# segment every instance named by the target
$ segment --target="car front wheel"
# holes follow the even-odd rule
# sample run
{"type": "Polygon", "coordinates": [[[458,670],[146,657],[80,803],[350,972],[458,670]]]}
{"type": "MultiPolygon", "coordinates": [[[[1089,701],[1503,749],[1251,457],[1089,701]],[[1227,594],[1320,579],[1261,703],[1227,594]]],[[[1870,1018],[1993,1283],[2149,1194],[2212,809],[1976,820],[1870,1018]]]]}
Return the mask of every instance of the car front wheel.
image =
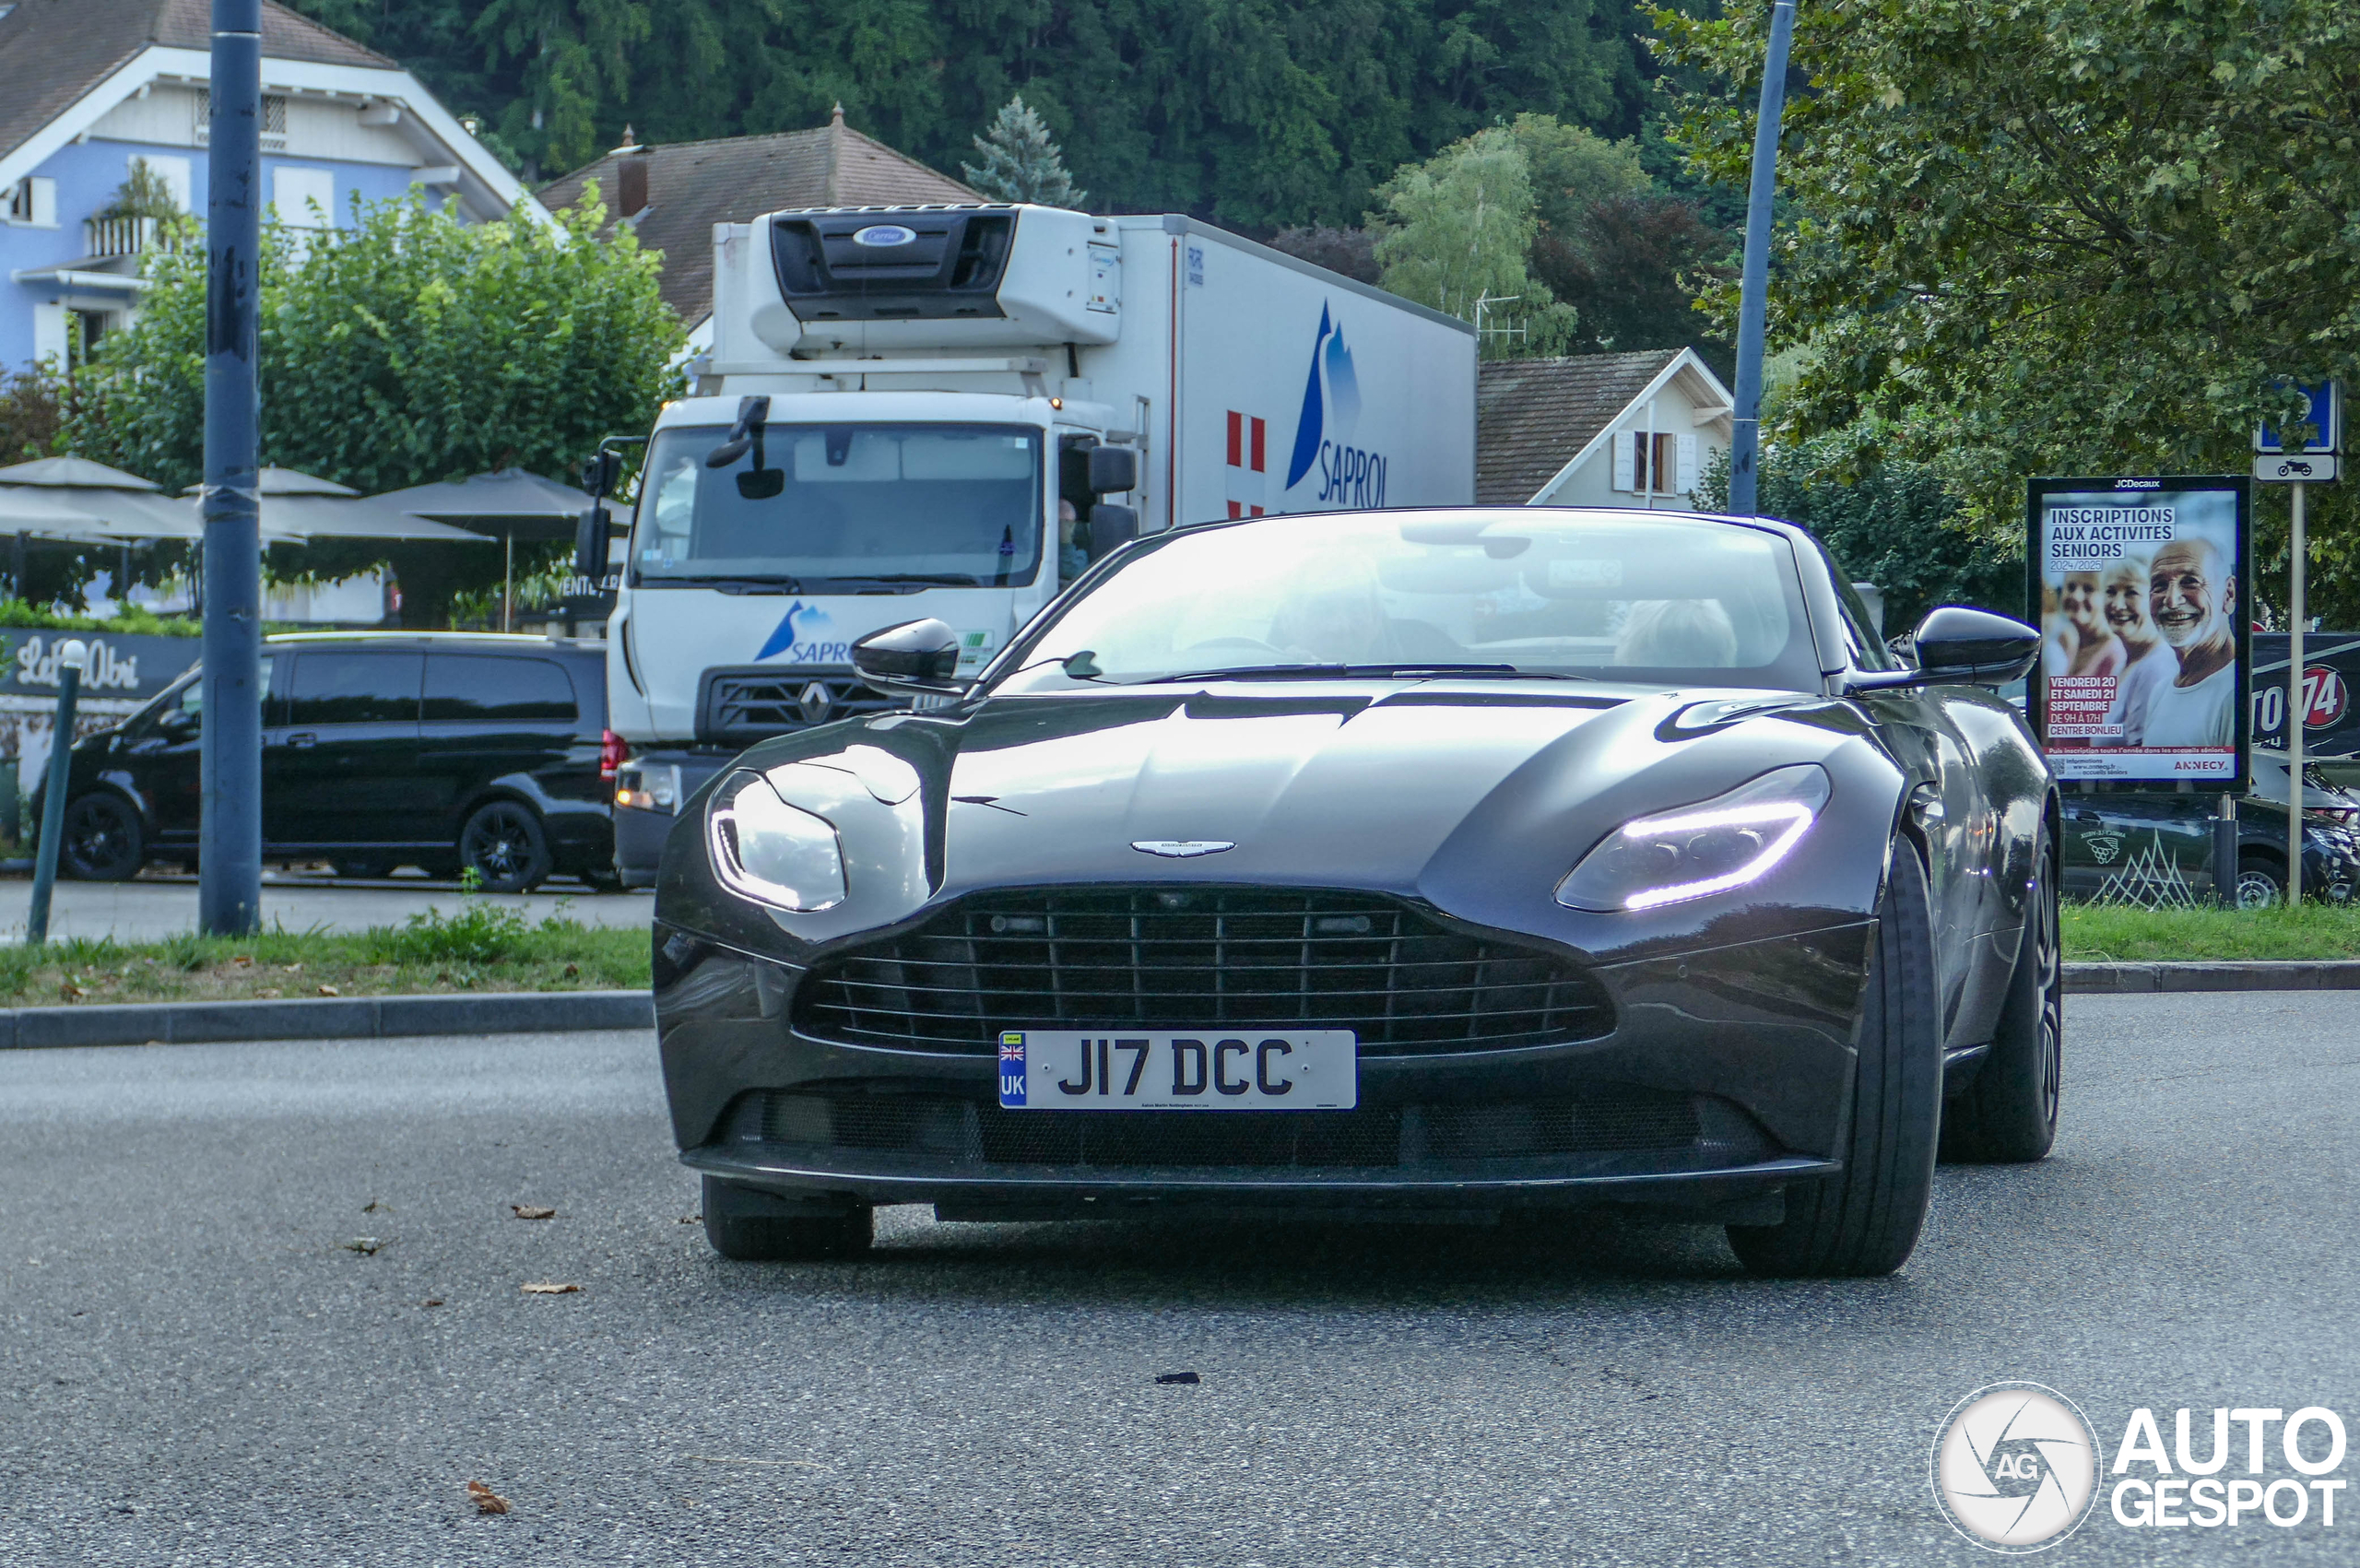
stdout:
{"type": "Polygon", "coordinates": [[[1991,1045],[1970,1084],[1945,1107],[1941,1150],[1946,1156],[1969,1161],[2020,1162],[2045,1159],[2054,1143],[2061,1092],[2061,970],[2057,899],[2045,833],[2036,847],[2035,876],[2029,892],[2018,959],[1991,1045]]]}
{"type": "Polygon", "coordinates": [[[1772,1226],[1729,1226],[1729,1243],[1750,1273],[1779,1277],[1871,1277],[1894,1272],[1914,1250],[1930,1198],[1941,1110],[1941,1071],[1929,892],[1925,869],[1911,843],[1896,838],[1889,851],[1889,867],[1864,994],[1843,1169],[1839,1175],[1788,1187],[1784,1221],[1772,1226]]]}
{"type": "Polygon", "coordinates": [[[80,880],[116,881],[131,879],[141,868],[145,861],[144,828],[136,810],[126,801],[112,794],[100,791],[73,801],[67,809],[61,838],[60,862],[68,876],[80,880]]]}
{"type": "Polygon", "coordinates": [[[461,867],[477,873],[482,890],[507,893],[532,889],[549,875],[551,867],[544,829],[537,813],[519,801],[496,799],[478,808],[466,821],[458,844],[461,867]]]}

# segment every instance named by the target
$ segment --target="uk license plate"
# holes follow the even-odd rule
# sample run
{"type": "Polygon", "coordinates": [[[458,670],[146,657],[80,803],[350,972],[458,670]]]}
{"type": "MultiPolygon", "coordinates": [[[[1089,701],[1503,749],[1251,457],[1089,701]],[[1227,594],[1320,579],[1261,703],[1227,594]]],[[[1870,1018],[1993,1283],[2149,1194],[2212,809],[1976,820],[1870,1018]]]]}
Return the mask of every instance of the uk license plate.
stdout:
{"type": "Polygon", "coordinates": [[[1357,1103],[1356,1037],[1352,1031],[1185,1034],[1160,1032],[1127,1034],[1024,1031],[1002,1032],[999,1046],[999,1104],[1010,1110],[1344,1110],[1357,1103]]]}

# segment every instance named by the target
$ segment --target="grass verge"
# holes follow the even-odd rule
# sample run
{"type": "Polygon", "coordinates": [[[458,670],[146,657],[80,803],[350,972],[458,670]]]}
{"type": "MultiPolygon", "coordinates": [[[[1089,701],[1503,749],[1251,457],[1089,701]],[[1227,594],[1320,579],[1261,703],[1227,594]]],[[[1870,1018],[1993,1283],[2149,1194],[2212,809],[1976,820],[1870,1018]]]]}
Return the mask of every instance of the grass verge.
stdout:
{"type": "Polygon", "coordinates": [[[513,909],[472,902],[452,916],[432,910],[400,926],[346,933],[270,931],[243,938],[182,936],[147,944],[81,938],[56,940],[41,948],[0,947],[0,1005],[16,1006],[605,989],[644,988],[650,984],[649,937],[643,928],[587,926],[559,913],[536,925],[513,909]]]}
{"type": "Polygon", "coordinates": [[[2067,904],[2061,915],[2065,959],[2069,961],[2183,961],[2217,960],[2330,960],[2360,958],[2360,910],[2310,903],[2295,910],[2224,911],[2212,909],[2146,911],[2128,907],[2067,904]]]}

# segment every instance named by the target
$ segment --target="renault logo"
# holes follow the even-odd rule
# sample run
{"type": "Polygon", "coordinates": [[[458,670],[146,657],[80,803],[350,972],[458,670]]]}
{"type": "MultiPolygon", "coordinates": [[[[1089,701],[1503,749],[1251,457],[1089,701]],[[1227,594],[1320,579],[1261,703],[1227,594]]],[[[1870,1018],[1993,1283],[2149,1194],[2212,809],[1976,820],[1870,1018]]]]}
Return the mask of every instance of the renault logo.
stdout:
{"type": "Polygon", "coordinates": [[[832,705],[832,696],[828,687],[820,681],[812,681],[804,688],[798,696],[798,706],[807,722],[816,725],[825,721],[832,705]]]}
{"type": "Polygon", "coordinates": [[[1225,852],[1235,847],[1234,841],[1135,841],[1131,846],[1137,851],[1169,858],[1191,858],[1225,852]]]}

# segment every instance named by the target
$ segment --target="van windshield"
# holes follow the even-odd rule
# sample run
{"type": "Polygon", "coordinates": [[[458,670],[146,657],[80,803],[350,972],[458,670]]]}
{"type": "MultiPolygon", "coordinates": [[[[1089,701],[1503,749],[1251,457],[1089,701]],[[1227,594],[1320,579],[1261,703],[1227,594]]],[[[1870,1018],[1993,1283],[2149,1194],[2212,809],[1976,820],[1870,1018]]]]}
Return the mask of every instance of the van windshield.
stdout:
{"type": "Polygon", "coordinates": [[[1025,427],[965,424],[773,425],[766,426],[760,443],[723,468],[707,467],[706,458],[730,433],[726,426],[678,427],[658,433],[645,470],[631,548],[633,582],[651,586],[775,583],[803,593],[904,584],[999,586],[1030,584],[1040,567],[1044,511],[1041,430],[1025,427]]]}

